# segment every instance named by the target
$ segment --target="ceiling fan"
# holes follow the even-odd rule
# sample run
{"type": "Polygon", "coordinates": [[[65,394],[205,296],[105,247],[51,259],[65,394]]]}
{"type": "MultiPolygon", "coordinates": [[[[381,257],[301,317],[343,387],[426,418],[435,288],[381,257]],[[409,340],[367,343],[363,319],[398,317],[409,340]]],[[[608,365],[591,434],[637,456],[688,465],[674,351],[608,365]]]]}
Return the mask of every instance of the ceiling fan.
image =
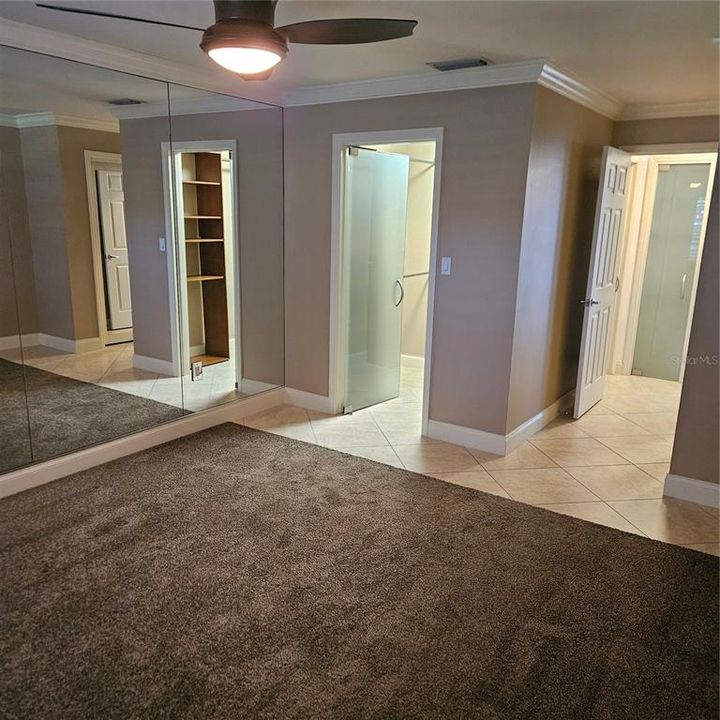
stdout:
{"type": "Polygon", "coordinates": [[[261,80],[269,77],[274,67],[288,55],[288,43],[335,45],[370,43],[410,36],[417,24],[416,20],[372,18],[342,18],[310,21],[275,27],[274,19],[277,0],[214,0],[215,23],[206,29],[174,23],[127,16],[113,13],[37,3],[37,7],[63,12],[96,16],[199,31],[204,33],[199,47],[215,62],[247,79],[261,80]]]}

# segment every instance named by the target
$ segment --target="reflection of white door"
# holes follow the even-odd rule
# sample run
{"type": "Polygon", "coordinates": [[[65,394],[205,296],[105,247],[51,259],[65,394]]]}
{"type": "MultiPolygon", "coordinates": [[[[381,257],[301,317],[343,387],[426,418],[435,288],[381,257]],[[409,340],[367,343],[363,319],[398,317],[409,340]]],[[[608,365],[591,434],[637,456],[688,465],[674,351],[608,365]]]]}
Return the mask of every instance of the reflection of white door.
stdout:
{"type": "Polygon", "coordinates": [[[121,171],[97,170],[98,196],[106,286],[106,294],[109,319],[109,329],[114,330],[132,327],[132,317],[128,255],[124,216],[124,198],[121,171]]]}
{"type": "Polygon", "coordinates": [[[606,145],[604,149],[596,209],[595,223],[586,296],[584,300],[584,314],[574,412],[574,417],[579,417],[602,399],[606,369],[606,359],[611,323],[611,311],[615,296],[619,247],[627,200],[629,170],[631,165],[631,155],[606,145]]]}

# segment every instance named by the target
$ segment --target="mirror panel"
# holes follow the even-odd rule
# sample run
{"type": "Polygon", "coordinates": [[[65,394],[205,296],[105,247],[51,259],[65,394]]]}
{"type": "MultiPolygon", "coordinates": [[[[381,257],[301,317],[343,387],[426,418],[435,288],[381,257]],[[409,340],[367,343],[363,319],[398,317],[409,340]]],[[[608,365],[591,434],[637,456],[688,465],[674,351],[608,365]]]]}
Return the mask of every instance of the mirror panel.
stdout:
{"type": "Polygon", "coordinates": [[[5,438],[0,454],[0,472],[131,434],[210,407],[284,384],[282,108],[152,80],[7,47],[0,47],[0,283],[0,428],[5,438]]]}
{"type": "MultiPolygon", "coordinates": [[[[17,260],[14,266],[19,341],[13,369],[24,377],[32,461],[39,461],[155,426],[183,415],[182,382],[169,369],[138,353],[133,341],[139,318],[145,335],[149,325],[163,329],[171,323],[176,308],[146,304],[145,285],[157,279],[136,276],[135,270],[149,253],[168,268],[159,238],[165,235],[163,223],[157,226],[147,217],[140,193],[130,188],[124,170],[127,155],[133,151],[131,141],[126,141],[114,110],[130,103],[167,104],[168,87],[164,83],[5,47],[0,48],[0,111],[4,131],[16,140],[14,154],[1,147],[3,177],[16,195],[7,221],[10,251],[17,260]]],[[[159,146],[156,152],[157,173],[141,178],[144,191],[155,188],[162,192],[159,146]]],[[[17,400],[8,399],[13,411],[3,413],[3,434],[16,427],[17,400]]],[[[155,119],[158,136],[169,142],[168,111],[155,119]]],[[[7,346],[8,329],[4,328],[2,343],[7,346]]],[[[7,321],[6,300],[3,296],[3,317],[7,321]]]]}
{"type": "Polygon", "coordinates": [[[21,185],[13,180],[23,173],[19,131],[15,128],[0,124],[0,427],[3,439],[0,455],[0,473],[22,466],[32,461],[28,416],[20,339],[20,323],[18,315],[18,302],[13,269],[16,264],[19,274],[27,274],[28,257],[21,255],[14,259],[10,230],[11,225],[25,235],[17,238],[19,247],[27,247],[27,226],[20,221],[26,217],[25,198],[21,185]]]}

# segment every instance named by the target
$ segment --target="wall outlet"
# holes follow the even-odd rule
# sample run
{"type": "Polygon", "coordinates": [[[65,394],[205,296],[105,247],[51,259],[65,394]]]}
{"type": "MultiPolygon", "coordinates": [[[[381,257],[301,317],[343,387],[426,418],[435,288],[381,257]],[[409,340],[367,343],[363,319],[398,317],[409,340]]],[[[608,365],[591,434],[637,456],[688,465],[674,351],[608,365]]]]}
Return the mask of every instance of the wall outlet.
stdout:
{"type": "Polygon", "coordinates": [[[159,248],[160,252],[165,252],[166,250],[166,241],[164,237],[160,237],[159,240],[159,248]]]}
{"type": "Polygon", "coordinates": [[[201,361],[196,361],[192,363],[192,374],[191,376],[193,381],[200,380],[203,375],[203,365],[201,361]]]}
{"type": "Polygon", "coordinates": [[[452,257],[441,257],[441,275],[450,275],[452,267],[452,257]]]}

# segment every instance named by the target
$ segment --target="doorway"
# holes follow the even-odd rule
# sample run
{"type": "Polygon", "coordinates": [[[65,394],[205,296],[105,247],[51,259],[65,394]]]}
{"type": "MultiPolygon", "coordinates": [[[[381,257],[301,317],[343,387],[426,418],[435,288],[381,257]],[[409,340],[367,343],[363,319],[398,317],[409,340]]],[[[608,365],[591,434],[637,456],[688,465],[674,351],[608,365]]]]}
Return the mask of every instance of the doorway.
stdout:
{"type": "Polygon", "coordinates": [[[167,160],[164,180],[167,206],[171,212],[168,224],[176,241],[167,245],[169,253],[171,308],[177,301],[179,323],[172,325],[174,372],[182,376],[184,397],[192,409],[205,407],[238,395],[241,375],[240,320],[239,308],[236,179],[236,142],[230,141],[176,142],[162,145],[167,160]]]}
{"type": "Polygon", "coordinates": [[[122,160],[119,154],[85,150],[85,169],[87,188],[98,328],[98,335],[103,346],[133,341],[131,294],[130,289],[130,272],[124,214],[124,202],[122,160]]]}
{"type": "Polygon", "coordinates": [[[426,433],[431,359],[433,302],[442,133],[441,129],[343,135],[334,137],[333,244],[330,404],[333,412],[349,414],[372,407],[375,413],[388,402],[404,404],[403,410],[417,414],[412,420],[405,414],[405,425],[426,433]]]}
{"type": "Polygon", "coordinates": [[[702,253],[717,155],[713,153],[679,153],[656,155],[635,155],[631,158],[627,224],[624,233],[618,275],[619,291],[613,314],[613,331],[608,368],[610,374],[641,376],[676,382],[680,382],[689,339],[697,281],[702,253]]]}
{"type": "MultiPolygon", "coordinates": [[[[603,155],[586,296],[582,301],[584,314],[574,412],[578,419],[602,401],[611,374],[645,378],[651,383],[680,383],[687,350],[699,270],[717,157],[717,152],[673,153],[632,153],[606,146],[603,155]]],[[[627,383],[612,382],[613,387],[629,389],[627,383]]]]}

